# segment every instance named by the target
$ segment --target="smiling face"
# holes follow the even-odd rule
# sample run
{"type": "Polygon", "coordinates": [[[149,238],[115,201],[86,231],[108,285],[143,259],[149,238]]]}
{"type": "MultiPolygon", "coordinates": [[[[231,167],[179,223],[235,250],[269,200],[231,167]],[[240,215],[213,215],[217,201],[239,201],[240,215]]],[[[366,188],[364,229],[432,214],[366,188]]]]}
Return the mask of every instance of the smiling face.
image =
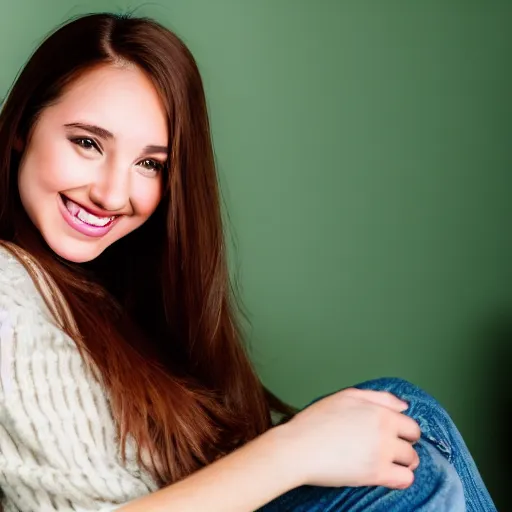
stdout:
{"type": "Polygon", "coordinates": [[[21,201],[28,215],[51,249],[64,259],[75,262],[85,262],[94,259],[113,243],[142,225],[156,209],[161,199],[166,163],[168,156],[168,134],[166,114],[158,94],[149,79],[135,66],[118,67],[104,66],[87,72],[71,85],[56,103],[43,110],[31,132],[28,142],[24,147],[18,175],[18,184],[21,201]]]}

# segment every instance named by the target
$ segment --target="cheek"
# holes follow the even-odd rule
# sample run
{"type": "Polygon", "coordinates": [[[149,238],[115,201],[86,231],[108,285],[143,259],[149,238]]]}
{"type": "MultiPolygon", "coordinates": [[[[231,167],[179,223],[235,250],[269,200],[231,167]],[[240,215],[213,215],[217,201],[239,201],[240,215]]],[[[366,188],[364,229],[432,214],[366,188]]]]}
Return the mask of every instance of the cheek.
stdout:
{"type": "Polygon", "coordinates": [[[69,148],[62,144],[38,144],[30,148],[21,164],[19,177],[20,181],[20,187],[25,186],[47,193],[54,193],[71,188],[76,185],[77,178],[80,174],[80,164],[69,149],[69,148]]]}
{"type": "Polygon", "coordinates": [[[162,184],[161,180],[150,180],[147,178],[141,178],[145,181],[137,181],[134,191],[131,198],[137,216],[147,218],[153,214],[162,198],[162,184]]]}

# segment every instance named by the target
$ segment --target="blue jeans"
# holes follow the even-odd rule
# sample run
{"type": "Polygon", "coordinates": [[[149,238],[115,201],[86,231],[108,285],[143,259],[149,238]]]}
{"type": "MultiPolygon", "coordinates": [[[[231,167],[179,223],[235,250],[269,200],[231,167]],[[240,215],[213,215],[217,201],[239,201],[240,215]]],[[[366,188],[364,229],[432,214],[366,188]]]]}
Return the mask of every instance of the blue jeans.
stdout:
{"type": "Polygon", "coordinates": [[[409,403],[409,407],[405,414],[414,418],[420,425],[422,432],[422,438],[415,446],[420,458],[420,465],[415,471],[415,481],[407,490],[393,490],[382,487],[356,487],[334,488],[307,486],[300,487],[281,496],[260,509],[260,512],[461,512],[496,512],[496,509],[465,443],[455,425],[447,413],[437,401],[419,388],[404,380],[392,378],[384,378],[363,383],[357,388],[388,391],[409,403]]]}

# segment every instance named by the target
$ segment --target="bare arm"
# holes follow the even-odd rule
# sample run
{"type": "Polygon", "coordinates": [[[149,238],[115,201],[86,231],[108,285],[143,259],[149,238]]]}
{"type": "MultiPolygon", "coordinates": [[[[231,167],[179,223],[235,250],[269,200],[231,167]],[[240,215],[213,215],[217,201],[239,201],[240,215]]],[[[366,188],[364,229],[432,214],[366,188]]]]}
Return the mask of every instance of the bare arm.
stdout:
{"type": "Polygon", "coordinates": [[[210,512],[251,512],[267,503],[276,497],[301,484],[300,477],[290,460],[283,456],[283,447],[287,444],[283,436],[287,436],[283,427],[275,427],[238,450],[175,484],[123,506],[118,512],[167,512],[171,511],[192,512],[203,510],[210,512]]]}
{"type": "Polygon", "coordinates": [[[210,512],[251,512],[291,489],[305,484],[327,486],[347,486],[380,485],[401,490],[411,485],[414,479],[413,471],[420,462],[412,444],[420,438],[420,428],[414,420],[402,414],[408,405],[388,393],[349,389],[323,399],[300,413],[287,423],[272,429],[233,453],[179,482],[164,489],[123,506],[118,512],[194,512],[206,510],[210,512]]]}

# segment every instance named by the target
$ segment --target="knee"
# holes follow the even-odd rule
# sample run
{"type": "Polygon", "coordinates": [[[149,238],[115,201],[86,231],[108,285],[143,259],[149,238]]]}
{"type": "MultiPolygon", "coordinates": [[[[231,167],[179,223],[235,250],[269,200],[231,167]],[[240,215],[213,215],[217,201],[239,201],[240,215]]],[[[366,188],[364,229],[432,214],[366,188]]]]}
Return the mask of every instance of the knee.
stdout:
{"type": "Polygon", "coordinates": [[[384,391],[389,392],[408,403],[409,407],[404,413],[417,421],[422,431],[422,436],[436,446],[441,453],[450,461],[452,458],[452,445],[454,440],[458,438],[455,425],[446,410],[441,406],[439,402],[425,391],[416,385],[406,380],[399,378],[381,378],[365,382],[354,387],[361,389],[384,391]]]}
{"type": "Polygon", "coordinates": [[[437,450],[430,443],[420,442],[416,448],[420,457],[421,463],[415,471],[415,480],[413,484],[406,492],[413,495],[414,499],[426,505],[428,510],[440,510],[459,511],[466,510],[463,485],[459,475],[452,464],[437,450]]]}
{"type": "Polygon", "coordinates": [[[355,386],[360,389],[364,389],[390,392],[394,395],[408,402],[426,402],[437,407],[441,407],[437,400],[421,388],[418,386],[404,379],[395,377],[385,377],[367,381],[355,386]]]}

